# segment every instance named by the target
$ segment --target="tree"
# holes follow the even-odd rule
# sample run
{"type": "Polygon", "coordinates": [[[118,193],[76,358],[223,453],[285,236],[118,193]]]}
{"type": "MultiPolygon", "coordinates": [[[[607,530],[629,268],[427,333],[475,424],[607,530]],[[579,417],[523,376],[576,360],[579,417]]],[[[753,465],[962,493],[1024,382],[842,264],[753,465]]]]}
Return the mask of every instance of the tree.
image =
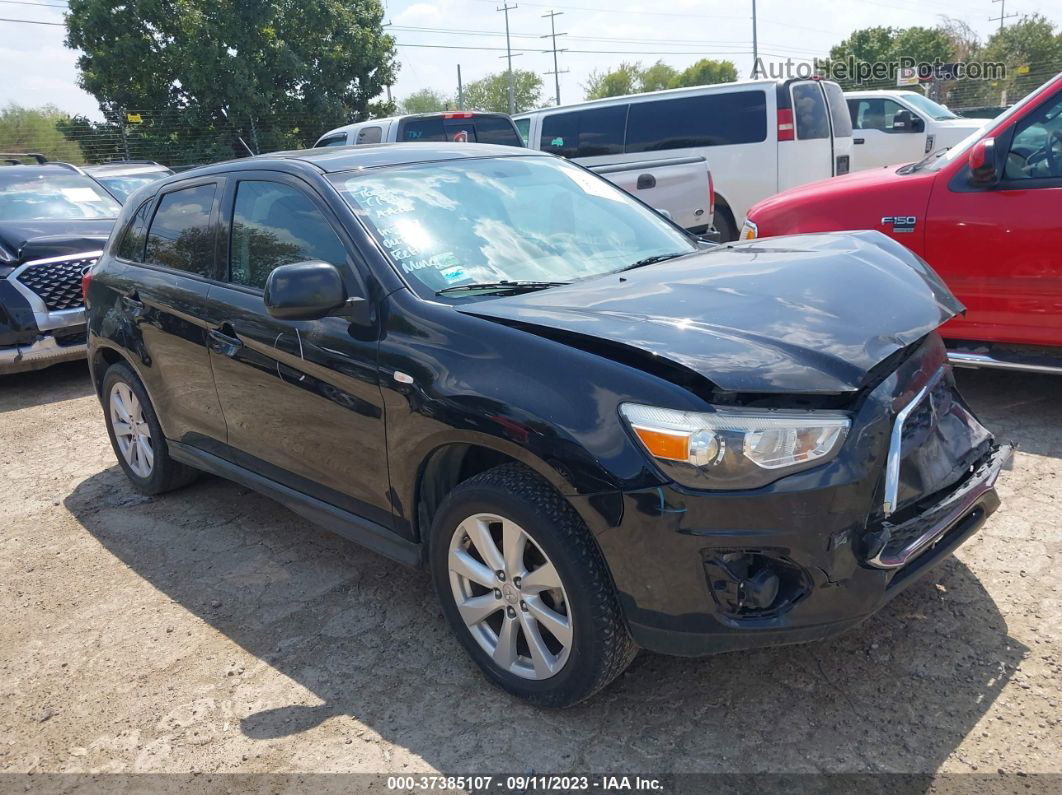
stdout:
{"type": "Polygon", "coordinates": [[[1005,93],[1007,103],[1015,102],[1057,73],[1062,62],[1062,29],[1056,32],[1051,22],[1040,14],[1022,17],[1017,23],[1006,26],[990,37],[981,54],[982,59],[989,62],[1002,62],[1007,68],[1007,77],[992,86],[992,94],[997,100],[1005,93]]]}
{"type": "Polygon", "coordinates": [[[58,126],[69,121],[69,117],[58,108],[50,104],[39,108],[26,108],[12,103],[0,110],[0,152],[31,152],[43,154],[50,160],[60,160],[79,164],[85,162],[81,147],[74,141],[68,140],[58,126]]]}
{"type": "MultiPolygon", "coordinates": [[[[498,72],[469,83],[464,87],[464,102],[466,109],[505,113],[509,113],[508,88],[508,72],[498,72]]],[[[535,72],[516,69],[513,73],[515,112],[519,113],[539,106],[543,86],[541,78],[535,72]]]]}
{"type": "Polygon", "coordinates": [[[670,87],[674,88],[706,85],[737,81],[737,68],[730,60],[723,60],[701,59],[674,77],[670,82],[670,87]]]}
{"type": "Polygon", "coordinates": [[[622,62],[618,68],[610,72],[600,73],[595,70],[589,76],[587,82],[583,85],[586,99],[590,100],[636,93],[641,90],[642,69],[638,63],[622,62]]]}
{"type": "Polygon", "coordinates": [[[429,113],[448,109],[454,102],[439,92],[429,89],[422,89],[412,93],[402,100],[400,106],[401,112],[406,114],[429,113]]]}
{"type": "Polygon", "coordinates": [[[903,29],[879,26],[854,31],[848,38],[831,48],[829,61],[851,61],[856,73],[838,81],[844,89],[849,90],[871,86],[882,88],[895,87],[895,75],[891,74],[885,78],[864,83],[859,82],[858,73],[861,64],[896,64],[903,58],[910,58],[916,63],[950,62],[954,60],[955,47],[949,33],[941,28],[914,27],[903,29]]]}
{"type": "Polygon", "coordinates": [[[237,136],[259,151],[311,143],[323,130],[367,116],[371,100],[393,81],[396,68],[394,39],[382,31],[383,10],[378,0],[303,0],[299,2],[245,2],[241,0],[182,0],[176,3],[153,0],[69,0],[67,46],[78,50],[79,84],[97,98],[107,119],[124,122],[124,112],[142,110],[168,114],[169,122],[154,133],[178,152],[189,137],[208,133],[223,140],[232,153],[245,154],[237,136]]]}
{"type": "Polygon", "coordinates": [[[643,92],[655,91],[669,88],[678,75],[677,70],[659,59],[656,63],[640,71],[639,80],[639,90],[643,92]]]}

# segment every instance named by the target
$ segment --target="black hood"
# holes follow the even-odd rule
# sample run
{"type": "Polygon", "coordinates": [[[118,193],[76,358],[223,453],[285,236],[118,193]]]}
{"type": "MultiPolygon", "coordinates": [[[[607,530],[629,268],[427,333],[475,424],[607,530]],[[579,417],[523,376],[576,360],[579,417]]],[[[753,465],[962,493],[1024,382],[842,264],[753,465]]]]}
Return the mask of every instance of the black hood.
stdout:
{"type": "Polygon", "coordinates": [[[537,292],[482,301],[459,308],[463,312],[522,326],[531,331],[541,327],[557,338],[557,331],[618,343],[689,368],[728,392],[834,394],[859,390],[869,370],[897,351],[924,337],[964,309],[931,268],[900,244],[875,231],[781,237],[730,245],[622,273],[537,292]]]}
{"type": "Polygon", "coordinates": [[[30,221],[0,221],[0,262],[14,263],[54,256],[101,250],[109,236],[115,219],[58,219],[30,221]]]}

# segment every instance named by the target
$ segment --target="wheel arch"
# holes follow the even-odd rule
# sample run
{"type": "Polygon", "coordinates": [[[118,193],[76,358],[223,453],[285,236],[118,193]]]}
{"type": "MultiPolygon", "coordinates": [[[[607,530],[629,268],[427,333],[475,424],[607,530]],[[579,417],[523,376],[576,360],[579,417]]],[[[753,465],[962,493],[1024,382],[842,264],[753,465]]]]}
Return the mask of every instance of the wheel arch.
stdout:
{"type": "MultiPolygon", "coordinates": [[[[408,514],[414,539],[422,542],[426,540],[436,511],[449,492],[462,482],[484,471],[506,463],[522,464],[545,480],[563,497],[574,495],[576,491],[568,475],[525,448],[487,434],[467,433],[446,438],[433,440],[419,459],[409,503],[411,508],[408,514]]],[[[587,517],[578,501],[568,500],[588,525],[587,517]]]]}

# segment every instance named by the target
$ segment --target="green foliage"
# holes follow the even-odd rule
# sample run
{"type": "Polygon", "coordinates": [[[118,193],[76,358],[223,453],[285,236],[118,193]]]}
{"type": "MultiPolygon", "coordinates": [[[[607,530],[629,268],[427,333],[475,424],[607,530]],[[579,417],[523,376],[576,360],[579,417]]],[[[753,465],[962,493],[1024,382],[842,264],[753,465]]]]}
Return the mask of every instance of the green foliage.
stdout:
{"type": "Polygon", "coordinates": [[[642,70],[638,63],[622,62],[617,69],[610,72],[600,73],[596,70],[590,73],[587,82],[583,86],[587,100],[599,99],[607,97],[620,96],[637,93],[641,90],[641,80],[642,70]]]}
{"type": "Polygon", "coordinates": [[[117,4],[109,0],[69,0],[67,45],[81,51],[79,84],[97,98],[105,115],[116,124],[126,110],[150,110],[168,117],[158,129],[138,128],[140,134],[154,133],[159,145],[178,152],[191,136],[210,130],[226,141],[227,155],[245,154],[237,136],[259,151],[307,145],[326,129],[367,117],[371,102],[394,77],[396,68],[394,40],[382,31],[383,10],[378,0],[287,0],[248,3],[243,0],[127,0],[117,4]]]}
{"type": "Polygon", "coordinates": [[[69,116],[53,105],[48,105],[38,108],[26,108],[12,103],[0,110],[0,152],[30,152],[41,153],[51,160],[59,160],[80,164],[84,162],[83,152],[77,143],[66,138],[60,128],[64,124],[69,122],[69,116]]]}
{"type": "Polygon", "coordinates": [[[640,91],[647,92],[661,90],[671,87],[673,82],[678,76],[677,70],[660,60],[640,71],[640,91]]]}
{"type": "Polygon", "coordinates": [[[422,89],[408,95],[400,104],[401,114],[412,114],[434,112],[446,110],[456,103],[440,93],[431,89],[422,89]]]}
{"type": "Polygon", "coordinates": [[[992,96],[996,96],[1005,91],[1009,103],[1016,101],[1045,82],[1062,68],[1062,29],[1056,31],[1053,24],[1040,14],[1033,14],[1005,27],[990,38],[980,54],[980,58],[987,61],[998,61],[1007,65],[1007,77],[992,86],[992,96]],[[1020,75],[1019,70],[1028,72],[1020,75]]]}
{"type": "Polygon", "coordinates": [[[583,87],[588,100],[666,89],[736,81],[738,72],[733,62],[702,59],[681,72],[659,60],[648,67],[642,67],[640,63],[623,62],[613,71],[601,73],[596,71],[592,72],[583,87]]]}
{"type": "MultiPolygon", "coordinates": [[[[505,113],[509,113],[508,92],[508,75],[506,70],[469,83],[464,86],[464,103],[465,109],[505,113]]],[[[543,84],[539,75],[531,71],[513,69],[513,77],[515,112],[518,113],[536,108],[540,105],[543,84]]]]}
{"type": "Polygon", "coordinates": [[[736,66],[730,60],[723,60],[701,59],[677,75],[672,80],[669,87],[674,88],[707,85],[736,81],[738,76],[736,66]]]}
{"type": "MultiPolygon", "coordinates": [[[[947,62],[954,59],[955,46],[947,31],[942,28],[913,27],[904,29],[888,27],[873,27],[855,31],[847,38],[830,49],[830,60],[847,62],[851,57],[857,71],[860,63],[897,63],[901,58],[908,57],[919,63],[947,62]]],[[[854,75],[848,79],[838,81],[845,90],[872,87],[895,87],[895,77],[873,84],[858,83],[854,75]]]]}

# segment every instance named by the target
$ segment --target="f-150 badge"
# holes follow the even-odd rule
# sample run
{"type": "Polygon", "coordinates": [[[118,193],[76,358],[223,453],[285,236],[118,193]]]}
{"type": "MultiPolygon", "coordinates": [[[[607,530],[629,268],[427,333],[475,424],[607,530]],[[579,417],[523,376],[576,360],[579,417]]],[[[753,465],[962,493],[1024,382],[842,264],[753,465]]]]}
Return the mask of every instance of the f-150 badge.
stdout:
{"type": "Polygon", "coordinates": [[[881,218],[881,226],[891,226],[894,233],[909,233],[914,231],[917,220],[915,216],[887,216],[881,218]]]}

